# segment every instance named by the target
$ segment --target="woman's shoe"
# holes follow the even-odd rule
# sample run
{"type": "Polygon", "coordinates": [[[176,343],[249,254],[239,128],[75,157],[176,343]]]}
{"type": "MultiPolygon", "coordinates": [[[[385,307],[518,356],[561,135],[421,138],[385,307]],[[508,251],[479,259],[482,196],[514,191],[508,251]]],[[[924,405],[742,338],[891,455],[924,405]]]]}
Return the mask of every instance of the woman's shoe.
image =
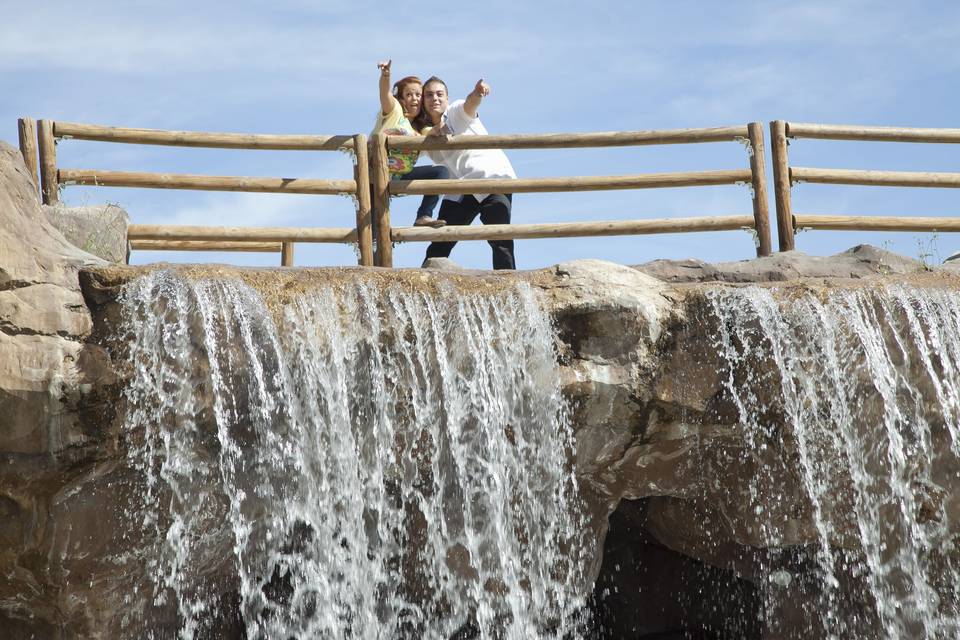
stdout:
{"type": "Polygon", "coordinates": [[[415,221],[413,226],[417,227],[421,227],[425,226],[428,227],[437,228],[442,227],[446,225],[446,221],[438,219],[433,218],[428,216],[419,216],[415,221]]]}

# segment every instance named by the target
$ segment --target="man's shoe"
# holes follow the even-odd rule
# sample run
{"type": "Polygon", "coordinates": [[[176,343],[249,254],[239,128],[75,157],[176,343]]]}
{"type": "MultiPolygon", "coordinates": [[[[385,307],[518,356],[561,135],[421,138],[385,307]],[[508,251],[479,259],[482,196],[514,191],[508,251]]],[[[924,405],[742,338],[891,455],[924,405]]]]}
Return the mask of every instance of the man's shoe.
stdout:
{"type": "Polygon", "coordinates": [[[414,223],[414,227],[421,227],[425,226],[428,227],[437,228],[442,227],[446,225],[446,221],[438,219],[433,218],[428,216],[421,216],[416,219],[414,223]]]}

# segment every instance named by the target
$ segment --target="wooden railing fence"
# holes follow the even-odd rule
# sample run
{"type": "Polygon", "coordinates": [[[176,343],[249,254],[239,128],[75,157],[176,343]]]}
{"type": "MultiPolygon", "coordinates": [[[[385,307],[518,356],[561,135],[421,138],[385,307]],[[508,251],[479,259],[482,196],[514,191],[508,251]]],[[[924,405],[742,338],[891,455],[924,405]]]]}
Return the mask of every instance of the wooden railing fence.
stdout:
{"type": "MultiPolygon", "coordinates": [[[[373,266],[373,257],[370,209],[368,148],[366,135],[360,134],[345,136],[275,135],[174,131],[111,127],[47,120],[40,120],[37,127],[39,158],[39,181],[43,202],[52,205],[59,201],[59,187],[81,185],[274,193],[345,195],[356,197],[356,226],[348,228],[258,228],[131,224],[127,234],[133,249],[152,249],[225,251],[280,251],[282,266],[293,266],[293,242],[349,243],[357,245],[360,265],[373,266]],[[67,169],[56,166],[56,139],[77,139],[121,143],[192,147],[262,150],[331,151],[342,150],[352,152],[355,176],[351,179],[327,180],[295,178],[220,176],[126,172],[92,169],[67,169]]],[[[21,118],[19,124],[21,148],[25,158],[33,153],[28,139],[34,122],[28,118],[21,118]]]]}
{"type": "MultiPolygon", "coordinates": [[[[399,242],[548,238],[714,231],[746,228],[756,232],[757,256],[769,255],[771,248],[764,162],[764,143],[761,123],[718,128],[596,133],[473,136],[444,139],[376,135],[368,142],[364,134],[332,136],[239,134],[135,129],[21,118],[18,123],[19,144],[27,166],[46,204],[57,204],[62,186],[79,185],[338,195],[349,195],[356,199],[356,227],[225,227],[131,224],[128,235],[133,249],[249,251],[281,252],[281,265],[293,265],[293,245],[297,242],[349,243],[357,245],[360,265],[392,266],[392,247],[399,242]],[[390,196],[408,194],[525,193],[661,188],[749,183],[753,196],[752,215],[432,228],[393,227],[390,222],[390,196]],[[747,141],[750,153],[750,168],[713,171],[501,180],[389,180],[386,164],[388,150],[475,149],[546,149],[703,143],[723,141],[747,141]],[[56,145],[58,139],[77,139],[124,143],[207,148],[348,151],[354,158],[353,179],[278,178],[145,173],[57,167],[56,145]]],[[[797,123],[778,120],[770,123],[772,157],[779,250],[793,250],[797,229],[885,231],[960,231],[960,217],[882,216],[793,213],[791,201],[791,185],[801,182],[829,184],[960,188],[960,173],[884,171],[790,167],[787,150],[787,139],[810,138],[816,139],[929,143],[960,143],[960,129],[905,128],[797,123]]]]}
{"type": "Polygon", "coordinates": [[[39,187],[45,204],[57,204],[62,186],[76,185],[344,195],[356,197],[356,227],[350,228],[223,227],[131,224],[128,235],[133,249],[281,251],[283,265],[292,266],[294,242],[337,242],[358,244],[361,265],[392,266],[392,244],[399,242],[478,240],[627,235],[748,229],[756,234],[757,256],[769,255],[771,248],[762,123],[756,122],[741,126],[680,130],[561,134],[471,136],[445,139],[374,135],[368,144],[364,134],[335,136],[273,135],[171,131],[123,128],[43,120],[36,125],[37,150],[33,148],[34,120],[22,117],[19,122],[21,149],[39,187]],[[556,223],[433,228],[393,227],[390,222],[390,196],[408,194],[523,193],[660,188],[739,184],[751,186],[753,215],[556,223]],[[541,149],[685,144],[727,141],[745,142],[749,149],[749,167],[728,170],[604,176],[583,176],[505,180],[389,180],[386,161],[388,149],[541,149]],[[307,150],[349,150],[354,156],[354,179],[332,180],[142,173],[92,169],[69,169],[57,167],[55,142],[59,139],[78,139],[123,143],[212,148],[307,150]],[[29,162],[39,154],[39,165],[29,162]]]}
{"type": "Polygon", "coordinates": [[[789,166],[786,140],[802,138],[840,140],[928,143],[960,143],[960,129],[906,128],[867,126],[794,123],[778,120],[770,123],[771,140],[779,247],[781,251],[794,249],[794,235],[800,229],[882,231],[960,231],[960,217],[882,216],[818,214],[799,214],[792,211],[791,186],[799,182],[824,184],[960,188],[960,173],[889,171],[813,168],[789,166]]]}

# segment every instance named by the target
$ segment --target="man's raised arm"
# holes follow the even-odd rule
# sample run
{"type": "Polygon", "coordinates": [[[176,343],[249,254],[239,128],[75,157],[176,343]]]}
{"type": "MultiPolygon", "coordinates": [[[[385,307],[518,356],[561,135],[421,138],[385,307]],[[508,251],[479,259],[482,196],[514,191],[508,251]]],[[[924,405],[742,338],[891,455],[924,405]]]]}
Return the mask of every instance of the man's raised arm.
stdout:
{"type": "Polygon", "coordinates": [[[466,98],[464,106],[464,111],[467,116],[471,118],[476,118],[478,109],[481,103],[483,98],[490,94],[490,86],[481,79],[477,81],[473,91],[466,98]]]}

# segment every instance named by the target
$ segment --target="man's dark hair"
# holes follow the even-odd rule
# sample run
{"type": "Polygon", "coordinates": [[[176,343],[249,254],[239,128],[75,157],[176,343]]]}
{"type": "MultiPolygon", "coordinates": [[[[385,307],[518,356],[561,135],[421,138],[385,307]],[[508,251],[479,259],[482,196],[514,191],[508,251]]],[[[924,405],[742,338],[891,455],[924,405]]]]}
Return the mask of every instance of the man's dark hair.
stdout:
{"type": "Polygon", "coordinates": [[[443,80],[436,76],[431,76],[427,81],[423,83],[424,89],[428,85],[432,83],[439,83],[443,85],[446,90],[447,86],[443,80]]]}

